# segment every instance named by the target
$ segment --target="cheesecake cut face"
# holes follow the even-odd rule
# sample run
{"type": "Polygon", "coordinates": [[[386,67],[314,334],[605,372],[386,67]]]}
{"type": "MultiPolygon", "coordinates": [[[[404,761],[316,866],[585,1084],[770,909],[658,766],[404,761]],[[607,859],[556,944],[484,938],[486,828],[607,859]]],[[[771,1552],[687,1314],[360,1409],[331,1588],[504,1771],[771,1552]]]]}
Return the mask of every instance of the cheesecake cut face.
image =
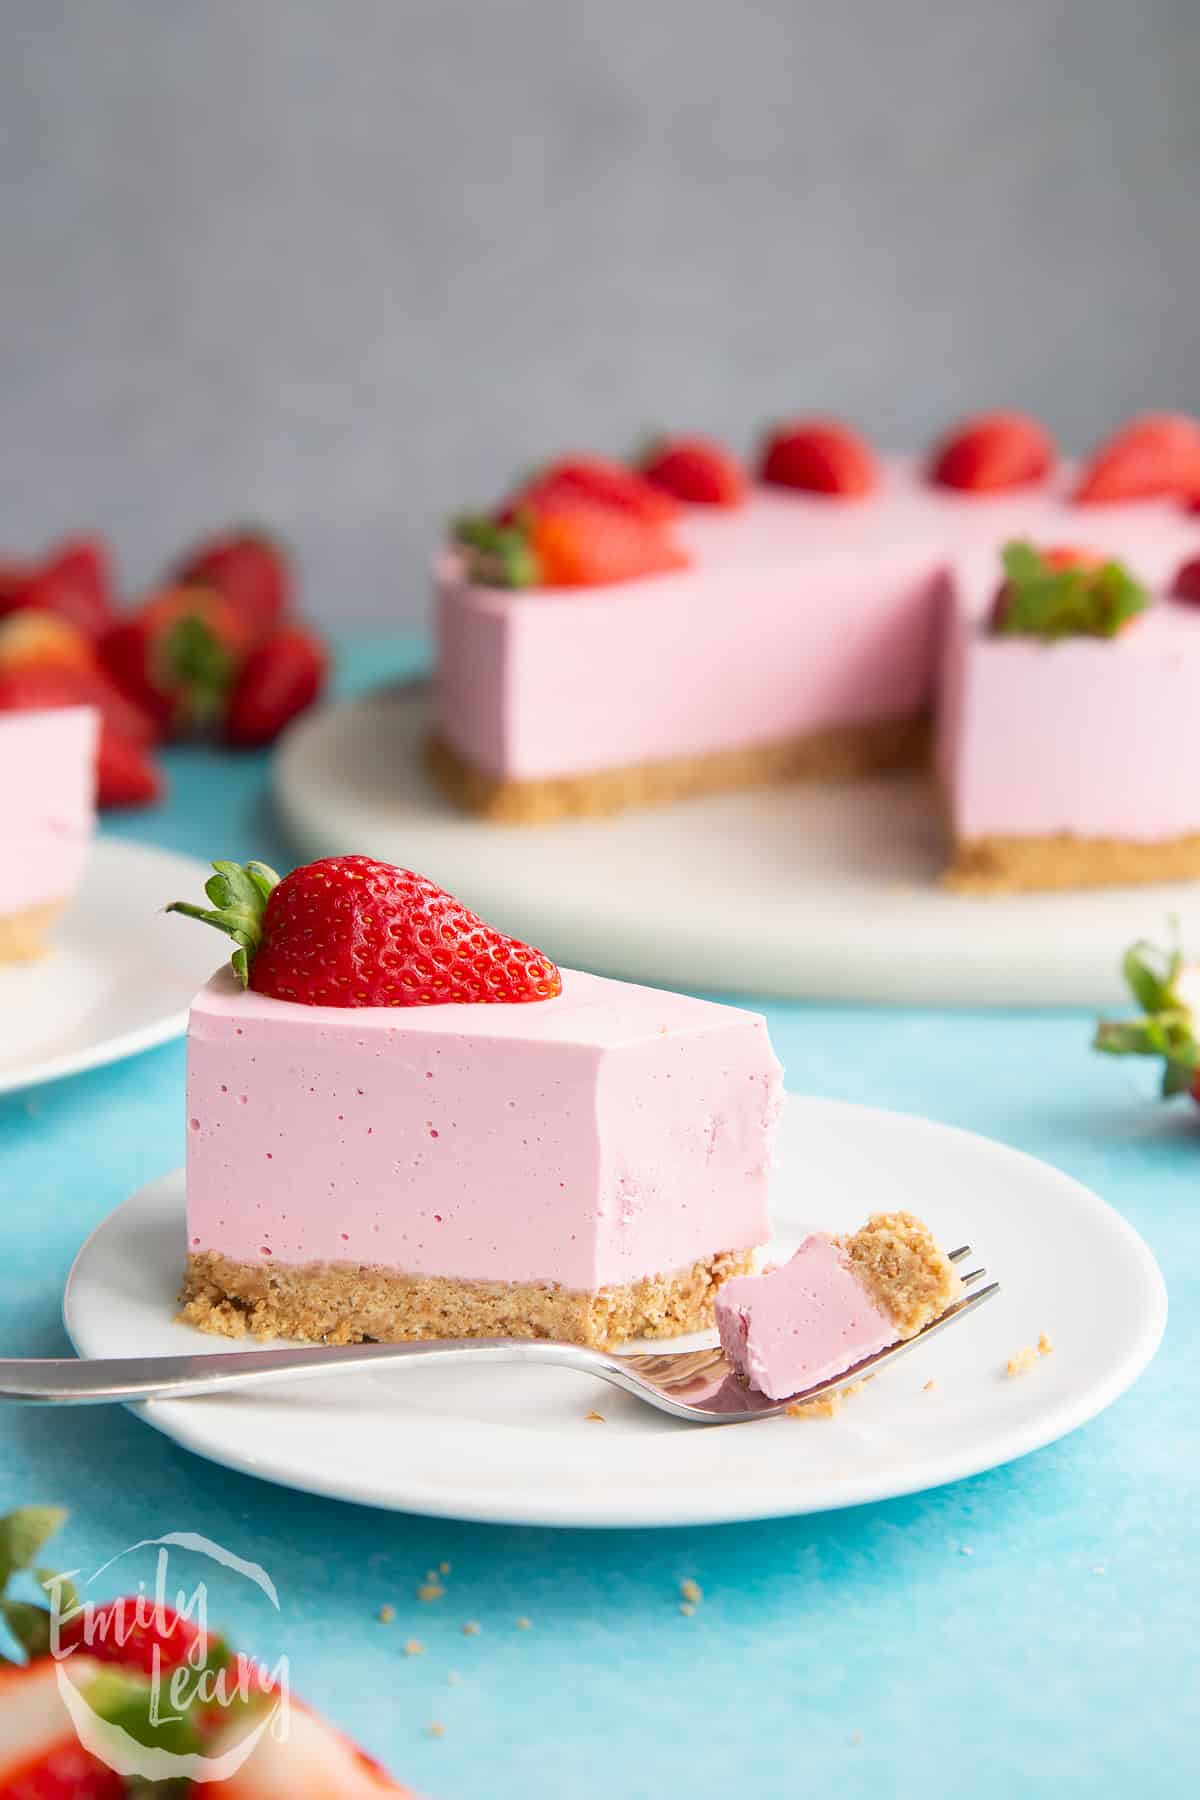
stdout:
{"type": "Polygon", "coordinates": [[[1200,794],[1191,771],[1193,723],[1200,709],[1200,608],[1159,598],[1113,638],[1073,637],[1053,641],[989,631],[983,609],[990,589],[966,572],[948,605],[946,654],[936,739],[938,774],[952,841],[952,861],[945,881],[959,890],[1007,891],[1200,877],[1200,794]]]}
{"type": "Polygon", "coordinates": [[[716,1297],[716,1318],[725,1357],[742,1380],[772,1399],[784,1400],[840,1376],[897,1341],[915,1335],[962,1294],[959,1277],[925,1225],[909,1213],[875,1214],[859,1231],[847,1237],[816,1233],[807,1237],[789,1261],[759,1275],[731,1280],[716,1297]]]}
{"type": "Polygon", "coordinates": [[[746,1268],[768,1233],[767,1200],[772,1141],[781,1101],[781,1074],[761,1016],[733,1008],[564,969],[562,994],[534,1004],[343,1009],[300,1005],[241,990],[229,970],[216,975],[194,1002],[189,1023],[186,1318],[208,1330],[341,1342],[470,1335],[550,1336],[596,1344],[694,1329],[712,1322],[712,1294],[723,1279],[746,1268]]]}
{"type": "Polygon", "coordinates": [[[99,727],[98,713],[87,706],[0,713],[0,962],[36,957],[45,947],[46,934],[79,885],[95,824],[95,756],[99,727]]]}

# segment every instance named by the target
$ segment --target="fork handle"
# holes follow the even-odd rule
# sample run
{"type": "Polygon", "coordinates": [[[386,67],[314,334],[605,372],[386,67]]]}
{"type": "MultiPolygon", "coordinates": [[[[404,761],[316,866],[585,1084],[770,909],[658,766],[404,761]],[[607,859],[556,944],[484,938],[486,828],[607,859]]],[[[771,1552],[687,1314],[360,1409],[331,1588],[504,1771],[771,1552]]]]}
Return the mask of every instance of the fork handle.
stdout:
{"type": "Polygon", "coordinates": [[[578,1345],[553,1340],[495,1339],[445,1339],[398,1343],[376,1343],[126,1359],[0,1359],[0,1402],[40,1405],[85,1405],[160,1400],[217,1392],[244,1385],[370,1370],[396,1363],[429,1365],[473,1361],[557,1364],[607,1377],[611,1370],[605,1355],[578,1345]]]}

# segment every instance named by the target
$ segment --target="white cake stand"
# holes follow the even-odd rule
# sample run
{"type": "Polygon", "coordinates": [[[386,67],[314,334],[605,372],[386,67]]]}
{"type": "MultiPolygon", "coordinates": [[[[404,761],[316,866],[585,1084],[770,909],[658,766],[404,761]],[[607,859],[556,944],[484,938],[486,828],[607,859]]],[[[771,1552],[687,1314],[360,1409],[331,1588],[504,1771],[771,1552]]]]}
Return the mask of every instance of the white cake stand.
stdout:
{"type": "Polygon", "coordinates": [[[357,851],[420,869],[500,927],[533,941],[561,962],[669,986],[785,997],[947,1004],[1112,1004],[1125,999],[1119,975],[1120,953],[1137,936],[1162,937],[1175,915],[1186,939],[1200,946],[1200,883],[992,898],[953,895],[935,885],[943,851],[930,784],[915,775],[848,784],[802,784],[747,790],[619,816],[536,828],[490,825],[458,813],[435,792],[421,770],[420,748],[430,715],[425,684],[396,688],[309,714],[286,736],[275,762],[275,788],[284,824],[306,857],[357,851]]]}

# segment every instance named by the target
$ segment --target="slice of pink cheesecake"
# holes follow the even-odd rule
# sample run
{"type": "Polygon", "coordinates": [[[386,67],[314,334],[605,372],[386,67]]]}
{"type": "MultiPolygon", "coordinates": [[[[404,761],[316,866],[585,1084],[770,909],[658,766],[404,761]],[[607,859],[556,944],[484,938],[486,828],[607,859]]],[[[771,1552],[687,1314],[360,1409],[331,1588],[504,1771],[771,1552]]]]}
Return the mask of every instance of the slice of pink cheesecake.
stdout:
{"type": "MultiPolygon", "coordinates": [[[[256,990],[256,978],[299,995],[303,990],[283,967],[272,917],[288,904],[288,883],[328,868],[387,869],[364,858],[339,858],[292,873],[266,899],[264,935],[243,988],[232,969],[217,974],[192,1005],[188,1043],[187,1274],[184,1315],[207,1330],[332,1341],[480,1335],[557,1337],[596,1345],[710,1325],[714,1292],[768,1237],[768,1182],[781,1076],[762,1017],[733,1008],[542,964],[547,992],[464,999],[404,987],[409,967],[454,970],[458,947],[476,938],[508,944],[445,895],[449,928],[427,920],[410,941],[389,930],[382,964],[356,972],[365,999],[318,1003],[256,990]]],[[[333,928],[362,948],[374,928],[343,912],[333,928]]]]}
{"type": "Polygon", "coordinates": [[[42,952],[47,933],[78,887],[95,824],[95,754],[99,724],[97,712],[85,706],[21,712],[0,712],[0,962],[30,958],[42,952]]]}
{"type": "Polygon", "coordinates": [[[716,1319],[725,1356],[742,1379],[772,1399],[785,1399],[837,1378],[900,1339],[913,1336],[957,1299],[961,1291],[960,1279],[926,1227],[909,1213],[875,1214],[861,1230],[847,1238],[810,1234],[789,1261],[760,1275],[731,1279],[716,1296],[716,1319]]]}
{"type": "MultiPolygon", "coordinates": [[[[966,891],[1006,891],[1190,878],[1200,875],[1200,793],[1192,776],[1194,721],[1200,701],[1200,608],[1141,591],[1141,602],[1123,616],[1092,618],[1078,611],[1041,631],[1031,618],[1023,628],[999,629],[996,567],[961,572],[948,613],[946,654],[937,729],[937,764],[953,844],[948,884],[966,891]]],[[[1040,590],[1053,601],[1053,582],[1060,578],[1078,582],[1109,569],[1115,595],[1132,579],[1118,564],[1087,556],[1084,564],[1049,565],[1040,590]]]]}

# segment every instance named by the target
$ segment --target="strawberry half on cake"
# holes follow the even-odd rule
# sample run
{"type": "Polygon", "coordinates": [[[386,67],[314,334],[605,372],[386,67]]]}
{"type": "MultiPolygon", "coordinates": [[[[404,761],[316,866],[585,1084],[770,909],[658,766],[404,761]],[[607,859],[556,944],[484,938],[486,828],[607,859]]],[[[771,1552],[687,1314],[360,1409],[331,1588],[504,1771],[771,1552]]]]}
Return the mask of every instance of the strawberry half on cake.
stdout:
{"type": "Polygon", "coordinates": [[[911,1214],[874,1214],[859,1231],[845,1238],[821,1233],[809,1235],[789,1261],[759,1275],[730,1280],[717,1296],[716,1318],[725,1357],[742,1380],[774,1400],[783,1400],[838,1378],[895,1342],[914,1336],[961,1297],[961,1280],[927,1227],[911,1214]]]}
{"type": "Polygon", "coordinates": [[[218,863],[207,887],[210,907],[174,906],[231,934],[238,948],[192,1004],[188,1038],[187,1269],[184,1316],[207,1331],[334,1342],[485,1335],[554,1338],[596,1345],[708,1326],[718,1284],[747,1268],[768,1234],[767,1189],[782,1077],[762,1018],[746,1011],[559,968],[537,950],[494,930],[424,877],[359,855],[301,866],[282,879],[260,864],[218,863]]]}
{"type": "Polygon", "coordinates": [[[7,711],[0,703],[0,963],[33,958],[42,952],[48,932],[74,894],[80,882],[95,823],[95,761],[99,727],[98,712],[86,706],[7,711]]]}

